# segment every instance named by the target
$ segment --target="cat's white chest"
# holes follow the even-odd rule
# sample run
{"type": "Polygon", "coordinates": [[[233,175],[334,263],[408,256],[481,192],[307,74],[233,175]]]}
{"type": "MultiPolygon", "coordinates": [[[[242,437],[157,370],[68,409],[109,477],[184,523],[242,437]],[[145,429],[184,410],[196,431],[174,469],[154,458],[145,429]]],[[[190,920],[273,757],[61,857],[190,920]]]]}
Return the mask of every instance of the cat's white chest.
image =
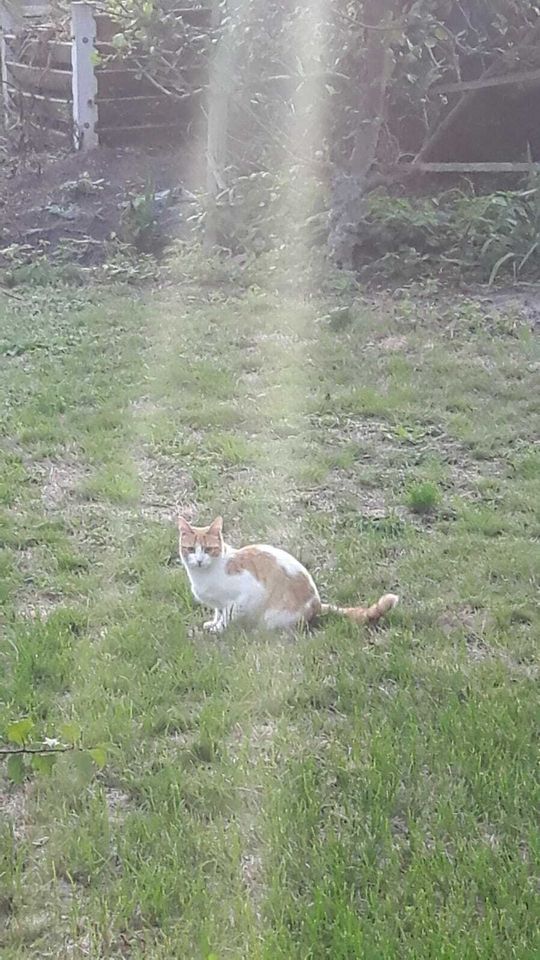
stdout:
{"type": "Polygon", "coordinates": [[[218,609],[225,608],[242,600],[242,607],[247,605],[256,607],[261,601],[264,595],[264,591],[261,585],[249,572],[245,571],[235,574],[228,573],[226,569],[227,557],[223,557],[208,567],[195,568],[186,567],[195,598],[204,605],[218,609]]]}

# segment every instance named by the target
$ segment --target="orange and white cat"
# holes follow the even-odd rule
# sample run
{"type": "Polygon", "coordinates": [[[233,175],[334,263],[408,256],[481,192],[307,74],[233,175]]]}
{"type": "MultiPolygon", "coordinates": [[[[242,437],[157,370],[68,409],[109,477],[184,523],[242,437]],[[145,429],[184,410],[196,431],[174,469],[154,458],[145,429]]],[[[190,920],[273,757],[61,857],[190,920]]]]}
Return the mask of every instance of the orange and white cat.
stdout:
{"type": "Polygon", "coordinates": [[[386,594],[370,607],[355,607],[345,608],[322,604],[313,579],[301,563],[284,550],[268,545],[254,545],[235,549],[223,542],[223,520],[219,516],[208,527],[194,527],[181,516],[178,521],[180,537],[180,555],[189,578],[194,597],[202,604],[214,610],[214,618],[203,625],[204,629],[217,633],[223,631],[231,621],[240,621],[269,629],[291,629],[298,625],[309,624],[322,613],[331,612],[341,614],[358,623],[377,621],[397,604],[399,598],[393,594],[386,594]]]}

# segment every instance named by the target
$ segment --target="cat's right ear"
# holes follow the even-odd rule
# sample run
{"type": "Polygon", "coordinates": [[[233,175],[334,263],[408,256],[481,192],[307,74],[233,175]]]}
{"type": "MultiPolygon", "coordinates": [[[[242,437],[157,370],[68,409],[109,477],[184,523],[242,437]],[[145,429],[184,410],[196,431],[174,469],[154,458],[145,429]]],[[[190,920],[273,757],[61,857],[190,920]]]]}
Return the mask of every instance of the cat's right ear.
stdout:
{"type": "Polygon", "coordinates": [[[193,532],[192,528],[188,521],[184,517],[180,516],[178,518],[178,527],[180,534],[188,534],[193,532]]]}

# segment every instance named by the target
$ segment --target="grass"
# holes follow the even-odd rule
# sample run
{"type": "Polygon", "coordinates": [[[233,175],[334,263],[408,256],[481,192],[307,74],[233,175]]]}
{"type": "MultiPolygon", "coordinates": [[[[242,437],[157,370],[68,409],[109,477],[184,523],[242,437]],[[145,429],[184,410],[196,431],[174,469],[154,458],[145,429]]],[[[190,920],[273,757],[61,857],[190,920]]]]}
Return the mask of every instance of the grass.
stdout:
{"type": "Polygon", "coordinates": [[[427,480],[411,486],[407,493],[406,500],[407,505],[414,513],[421,514],[428,514],[433,512],[439,504],[441,499],[440,492],[436,484],[427,480]]]}
{"type": "Polygon", "coordinates": [[[358,958],[533,958],[540,948],[533,907],[538,835],[536,824],[537,607],[539,462],[535,447],[535,344],[528,328],[465,297],[437,303],[422,299],[307,301],[256,287],[225,296],[218,285],[193,282],[173,291],[29,289],[27,303],[0,300],[0,371],[3,391],[0,479],[0,730],[19,717],[32,716],[39,736],[81,736],[86,746],[109,745],[103,769],[64,756],[49,775],[36,774],[19,786],[0,780],[0,946],[4,960],[39,957],[233,960],[348,960],[358,958]],[[311,568],[325,596],[336,602],[372,600],[385,590],[398,590],[403,603],[375,633],[331,618],[317,633],[292,639],[235,632],[217,640],[200,635],[202,612],[194,607],[175,557],[175,511],[206,519],[222,512],[232,543],[266,539],[289,548],[311,568]]]}

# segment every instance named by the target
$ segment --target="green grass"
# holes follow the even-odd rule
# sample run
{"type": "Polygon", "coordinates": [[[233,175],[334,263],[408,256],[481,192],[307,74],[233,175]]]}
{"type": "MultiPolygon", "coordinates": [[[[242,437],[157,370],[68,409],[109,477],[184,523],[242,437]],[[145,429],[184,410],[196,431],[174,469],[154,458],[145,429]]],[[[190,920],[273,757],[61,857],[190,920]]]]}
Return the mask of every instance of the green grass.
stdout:
{"type": "Polygon", "coordinates": [[[439,504],[441,499],[441,495],[438,486],[432,482],[427,480],[422,482],[413,484],[407,492],[406,499],[406,504],[413,512],[421,515],[433,513],[439,504]]]}
{"type": "Polygon", "coordinates": [[[103,769],[65,755],[48,776],[37,774],[17,787],[0,772],[0,948],[3,960],[51,957],[165,960],[311,960],[472,958],[533,960],[540,949],[535,919],[536,791],[538,497],[536,346],[527,327],[462,297],[435,304],[422,299],[334,302],[279,297],[260,286],[225,296],[206,265],[201,280],[158,291],[32,289],[25,304],[0,299],[0,372],[4,401],[0,426],[0,732],[13,720],[30,715],[40,736],[70,737],[68,723],[80,728],[85,746],[109,745],[103,769]],[[180,509],[204,520],[222,512],[232,543],[266,539],[287,547],[311,568],[324,596],[339,603],[374,599],[386,589],[400,592],[403,603],[379,629],[369,632],[332,618],[315,633],[292,639],[235,632],[217,640],[200,634],[203,612],[195,607],[176,557],[175,513],[180,509]]]}

